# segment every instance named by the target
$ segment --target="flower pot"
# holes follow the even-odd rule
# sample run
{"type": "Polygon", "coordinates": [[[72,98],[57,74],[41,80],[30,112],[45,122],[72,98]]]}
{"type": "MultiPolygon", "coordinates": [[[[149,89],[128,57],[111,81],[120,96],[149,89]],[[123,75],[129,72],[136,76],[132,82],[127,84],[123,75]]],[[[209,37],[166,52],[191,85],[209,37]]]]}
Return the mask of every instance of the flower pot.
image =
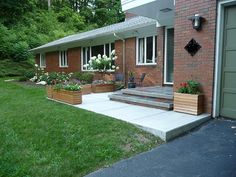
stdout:
{"type": "Polygon", "coordinates": [[[92,85],[90,84],[84,84],[86,85],[82,85],[82,91],[81,89],[82,95],[84,95],[92,93],[92,85]]]}
{"type": "Polygon", "coordinates": [[[192,94],[176,93],[175,91],[174,96],[174,111],[179,112],[186,113],[190,114],[197,115],[201,114],[203,111],[203,95],[201,94],[192,94]]]}
{"type": "Polygon", "coordinates": [[[92,84],[92,92],[95,93],[112,92],[114,91],[114,84],[92,84]]]}
{"type": "Polygon", "coordinates": [[[136,88],[136,83],[134,82],[128,82],[128,88],[136,88]]]}
{"type": "Polygon", "coordinates": [[[53,98],[53,86],[51,85],[47,85],[46,88],[47,97],[49,98],[53,98]]]}
{"type": "Polygon", "coordinates": [[[75,105],[77,104],[81,104],[82,102],[82,92],[80,91],[76,91],[60,90],[53,90],[53,99],[64,102],[75,105]]]}

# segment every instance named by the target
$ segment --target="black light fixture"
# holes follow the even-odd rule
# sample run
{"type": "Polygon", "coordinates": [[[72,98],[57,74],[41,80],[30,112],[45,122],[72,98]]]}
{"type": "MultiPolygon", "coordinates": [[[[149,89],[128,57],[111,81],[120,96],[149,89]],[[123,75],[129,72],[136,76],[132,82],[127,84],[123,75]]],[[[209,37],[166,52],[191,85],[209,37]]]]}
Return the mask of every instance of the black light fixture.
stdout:
{"type": "Polygon", "coordinates": [[[206,19],[202,17],[198,14],[195,14],[195,15],[189,18],[188,19],[192,21],[193,29],[198,30],[196,31],[200,31],[202,26],[202,22],[206,21],[204,20],[206,19]]]}

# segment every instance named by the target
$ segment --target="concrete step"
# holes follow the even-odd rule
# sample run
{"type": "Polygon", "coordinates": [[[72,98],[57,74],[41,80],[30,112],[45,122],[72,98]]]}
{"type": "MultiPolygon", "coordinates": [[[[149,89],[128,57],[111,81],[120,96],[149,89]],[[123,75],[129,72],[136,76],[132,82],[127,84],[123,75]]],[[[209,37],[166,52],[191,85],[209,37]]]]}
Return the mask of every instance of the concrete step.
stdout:
{"type": "Polygon", "coordinates": [[[173,101],[171,100],[166,100],[158,101],[157,99],[153,98],[140,96],[134,95],[129,95],[121,93],[117,93],[115,94],[109,95],[110,100],[116,101],[123,102],[131,104],[145,106],[150,107],[163,109],[168,110],[172,110],[173,108],[173,101]]]}
{"type": "Polygon", "coordinates": [[[162,91],[156,92],[148,91],[133,89],[124,89],[120,91],[122,92],[120,93],[131,95],[141,96],[146,97],[157,98],[164,99],[173,100],[173,92],[168,92],[162,91]]]}

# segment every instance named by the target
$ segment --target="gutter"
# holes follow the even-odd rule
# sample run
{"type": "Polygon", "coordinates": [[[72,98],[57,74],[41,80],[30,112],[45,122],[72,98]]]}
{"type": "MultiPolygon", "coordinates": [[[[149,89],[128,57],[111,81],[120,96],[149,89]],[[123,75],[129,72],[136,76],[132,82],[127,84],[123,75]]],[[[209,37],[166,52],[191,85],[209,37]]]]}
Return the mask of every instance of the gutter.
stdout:
{"type": "Polygon", "coordinates": [[[121,47],[123,47],[122,51],[123,55],[122,54],[123,66],[124,79],[124,83],[126,83],[126,76],[125,75],[126,71],[125,64],[126,62],[125,51],[126,53],[125,48],[125,39],[119,36],[115,33],[113,34],[114,36],[115,37],[120,40],[122,40],[123,44],[123,46],[121,47]]]}

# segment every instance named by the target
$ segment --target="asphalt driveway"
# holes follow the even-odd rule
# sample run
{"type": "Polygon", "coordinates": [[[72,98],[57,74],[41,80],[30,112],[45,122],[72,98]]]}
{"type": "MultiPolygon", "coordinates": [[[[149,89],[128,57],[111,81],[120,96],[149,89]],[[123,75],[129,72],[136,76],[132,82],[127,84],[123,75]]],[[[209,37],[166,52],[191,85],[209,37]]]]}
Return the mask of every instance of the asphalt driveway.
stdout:
{"type": "Polygon", "coordinates": [[[212,120],[197,130],[166,144],[160,146],[148,152],[143,153],[129,159],[121,161],[108,168],[102,169],[88,175],[86,177],[236,177],[236,121],[226,120],[212,120]]]}

